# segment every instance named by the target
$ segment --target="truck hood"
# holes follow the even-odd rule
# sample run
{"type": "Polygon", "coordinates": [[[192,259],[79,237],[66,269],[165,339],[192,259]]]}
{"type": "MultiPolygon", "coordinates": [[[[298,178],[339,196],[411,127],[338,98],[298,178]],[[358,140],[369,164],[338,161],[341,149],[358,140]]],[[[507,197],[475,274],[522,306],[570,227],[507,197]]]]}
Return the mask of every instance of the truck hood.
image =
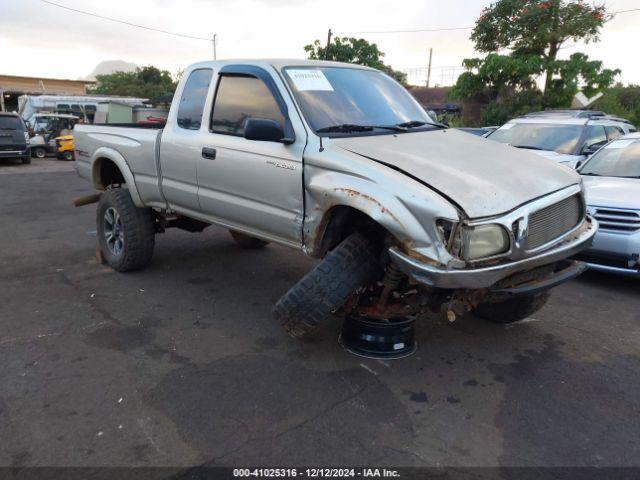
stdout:
{"type": "Polygon", "coordinates": [[[581,181],[577,173],[557,163],[543,159],[531,152],[516,149],[504,144],[454,130],[438,130],[394,135],[364,136],[332,139],[332,144],[351,152],[397,169],[431,187],[463,209],[470,218],[479,218],[508,212],[523,204],[581,181]]]}
{"type": "Polygon", "coordinates": [[[588,205],[593,206],[640,210],[640,179],[584,176],[583,178],[584,182],[586,199],[588,205]]]}

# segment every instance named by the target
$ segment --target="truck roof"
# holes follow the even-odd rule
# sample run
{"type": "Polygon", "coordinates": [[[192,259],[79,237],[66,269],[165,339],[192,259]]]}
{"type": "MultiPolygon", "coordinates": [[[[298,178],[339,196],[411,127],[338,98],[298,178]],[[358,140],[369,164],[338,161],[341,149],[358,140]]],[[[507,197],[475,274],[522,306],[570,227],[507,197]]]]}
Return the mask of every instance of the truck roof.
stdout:
{"type": "Polygon", "coordinates": [[[234,64],[270,65],[277,69],[288,67],[344,67],[371,70],[375,69],[361,65],[339,62],[316,60],[294,59],[273,58],[267,59],[233,59],[209,61],[198,62],[190,66],[190,69],[206,67],[220,67],[225,65],[234,64]]]}

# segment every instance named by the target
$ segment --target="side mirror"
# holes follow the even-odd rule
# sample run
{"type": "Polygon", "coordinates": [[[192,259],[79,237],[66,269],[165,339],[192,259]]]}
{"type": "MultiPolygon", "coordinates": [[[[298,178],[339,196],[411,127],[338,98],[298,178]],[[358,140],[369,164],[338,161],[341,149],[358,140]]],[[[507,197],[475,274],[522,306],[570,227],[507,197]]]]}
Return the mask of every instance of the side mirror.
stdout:
{"type": "Polygon", "coordinates": [[[587,146],[584,147],[581,153],[586,156],[590,156],[597,152],[606,142],[601,142],[587,146]]]}
{"type": "Polygon", "coordinates": [[[285,134],[281,125],[276,121],[271,119],[257,118],[248,118],[245,123],[244,134],[244,139],[273,142],[288,144],[294,143],[294,140],[289,138],[285,138],[285,134]]]}

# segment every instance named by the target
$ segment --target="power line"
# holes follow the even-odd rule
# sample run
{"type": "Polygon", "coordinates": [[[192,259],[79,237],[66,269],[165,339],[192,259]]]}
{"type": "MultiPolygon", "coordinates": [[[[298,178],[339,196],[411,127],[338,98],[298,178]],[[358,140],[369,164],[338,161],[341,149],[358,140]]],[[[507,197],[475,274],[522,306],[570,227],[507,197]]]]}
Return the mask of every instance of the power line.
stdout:
{"type": "Polygon", "coordinates": [[[408,33],[431,32],[449,31],[462,30],[469,30],[475,27],[450,27],[448,28],[436,28],[426,29],[404,30],[398,30],[376,31],[370,31],[348,32],[343,32],[342,35],[359,34],[379,34],[402,33],[408,33]]]}
{"type": "Polygon", "coordinates": [[[77,9],[56,3],[49,0],[39,0],[43,3],[78,13],[97,18],[134,27],[175,36],[197,40],[212,42],[212,38],[205,38],[174,32],[137,24],[101,15],[90,12],[77,9]]]}
{"type": "MultiPolygon", "coordinates": [[[[434,28],[417,29],[409,30],[390,30],[368,31],[346,32],[342,32],[343,35],[368,34],[383,34],[406,33],[434,32],[448,31],[465,30],[471,30],[476,27],[471,26],[466,27],[456,27],[434,28]]],[[[640,11],[640,7],[635,9],[630,9],[614,12],[614,15],[633,12],[640,11]]]]}

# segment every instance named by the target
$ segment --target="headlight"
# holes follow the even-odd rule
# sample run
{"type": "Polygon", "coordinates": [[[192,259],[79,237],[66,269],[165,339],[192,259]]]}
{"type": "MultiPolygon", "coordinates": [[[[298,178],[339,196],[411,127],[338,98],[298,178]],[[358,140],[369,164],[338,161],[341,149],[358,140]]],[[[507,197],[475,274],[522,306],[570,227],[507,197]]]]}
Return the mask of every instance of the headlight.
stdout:
{"type": "Polygon", "coordinates": [[[466,227],[462,229],[462,249],[466,260],[474,260],[489,257],[507,252],[510,247],[510,242],[508,233],[502,226],[494,224],[488,224],[471,227],[466,227]]]}

